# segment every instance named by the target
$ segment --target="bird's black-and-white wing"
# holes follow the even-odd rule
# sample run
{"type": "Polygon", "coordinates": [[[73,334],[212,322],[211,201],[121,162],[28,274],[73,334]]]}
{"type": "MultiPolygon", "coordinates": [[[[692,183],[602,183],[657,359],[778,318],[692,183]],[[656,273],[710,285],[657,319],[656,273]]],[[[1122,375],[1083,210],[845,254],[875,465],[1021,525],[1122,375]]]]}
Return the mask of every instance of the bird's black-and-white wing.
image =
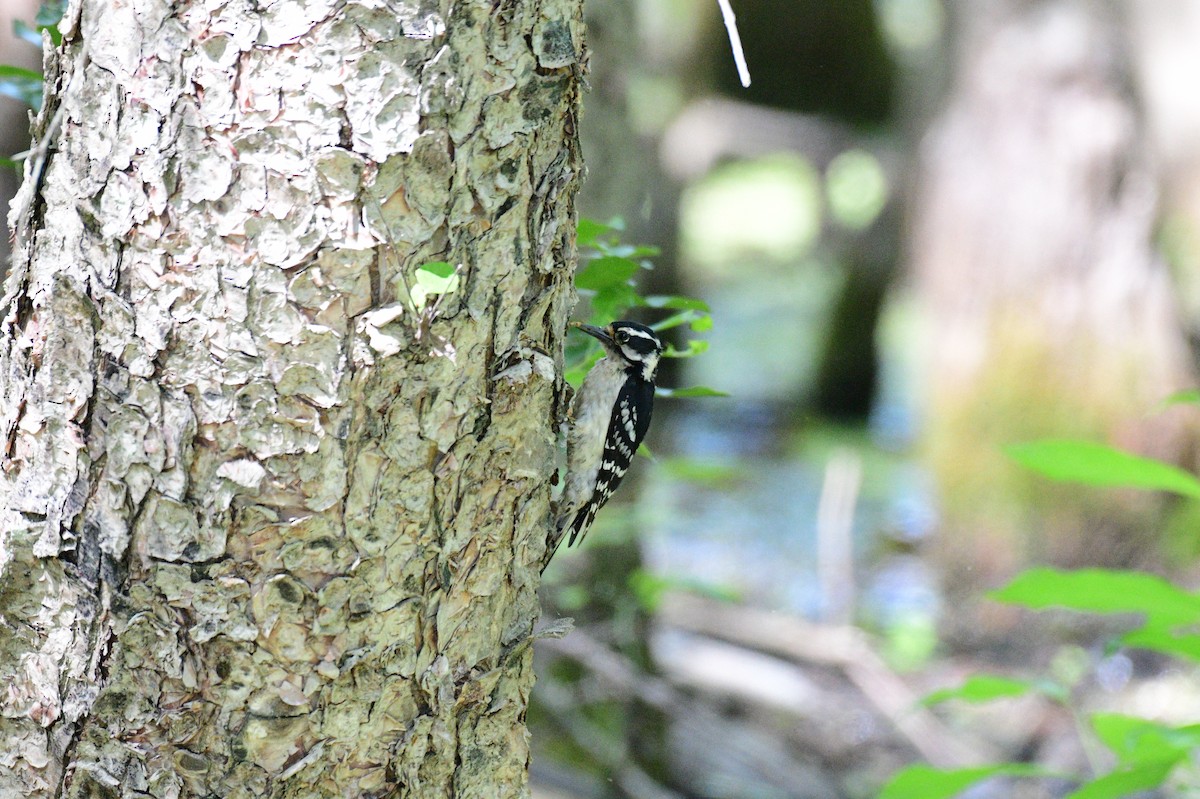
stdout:
{"type": "Polygon", "coordinates": [[[575,511],[570,523],[569,547],[582,538],[593,522],[598,511],[608,500],[621,482],[648,430],[653,408],[654,384],[630,380],[621,387],[614,405],[604,445],[603,454],[590,499],[575,511]]]}

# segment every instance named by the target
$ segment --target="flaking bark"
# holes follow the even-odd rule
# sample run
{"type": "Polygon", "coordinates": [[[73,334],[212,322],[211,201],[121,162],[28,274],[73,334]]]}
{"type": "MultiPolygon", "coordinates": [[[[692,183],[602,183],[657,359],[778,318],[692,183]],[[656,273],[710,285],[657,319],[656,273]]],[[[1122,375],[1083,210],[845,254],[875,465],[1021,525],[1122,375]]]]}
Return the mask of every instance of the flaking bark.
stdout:
{"type": "Polygon", "coordinates": [[[538,566],[545,542],[561,381],[561,337],[571,296],[575,192],[581,170],[575,132],[583,43],[579,1],[405,3],[301,1],[264,4],[73,1],[63,22],[64,47],[46,57],[50,94],[33,132],[52,146],[42,169],[32,162],[13,214],[16,254],[0,311],[0,790],[2,797],[526,796],[526,700],[533,680],[529,644],[537,609],[538,566]],[[459,287],[432,312],[406,300],[416,267],[431,260],[461,265],[459,287]]]}

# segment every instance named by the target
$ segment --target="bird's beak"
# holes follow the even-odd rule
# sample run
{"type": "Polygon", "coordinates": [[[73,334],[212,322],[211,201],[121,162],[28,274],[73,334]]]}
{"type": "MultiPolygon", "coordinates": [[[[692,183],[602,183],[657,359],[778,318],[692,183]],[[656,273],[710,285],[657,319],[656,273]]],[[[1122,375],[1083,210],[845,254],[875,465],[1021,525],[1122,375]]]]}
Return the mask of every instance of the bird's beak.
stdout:
{"type": "Polygon", "coordinates": [[[604,345],[609,346],[614,345],[615,343],[608,329],[598,327],[590,325],[580,324],[577,327],[584,332],[600,340],[604,345]]]}

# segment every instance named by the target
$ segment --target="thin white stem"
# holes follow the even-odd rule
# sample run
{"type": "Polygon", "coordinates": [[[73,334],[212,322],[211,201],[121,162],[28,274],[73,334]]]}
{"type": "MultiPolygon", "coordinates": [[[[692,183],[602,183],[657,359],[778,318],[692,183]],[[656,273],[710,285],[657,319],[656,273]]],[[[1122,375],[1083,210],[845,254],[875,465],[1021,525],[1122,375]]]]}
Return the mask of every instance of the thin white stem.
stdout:
{"type": "Polygon", "coordinates": [[[748,88],[751,82],[750,75],[736,23],[736,19],[729,0],[717,0],[721,11],[742,86],[748,88]]]}

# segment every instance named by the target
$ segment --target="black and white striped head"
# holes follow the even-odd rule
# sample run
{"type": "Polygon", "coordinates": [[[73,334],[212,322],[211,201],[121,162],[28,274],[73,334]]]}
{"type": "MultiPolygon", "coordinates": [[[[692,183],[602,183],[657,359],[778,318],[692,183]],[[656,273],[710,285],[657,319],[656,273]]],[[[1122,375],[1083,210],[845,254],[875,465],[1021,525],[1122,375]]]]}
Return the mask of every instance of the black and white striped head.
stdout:
{"type": "Polygon", "coordinates": [[[653,382],[658,364],[664,349],[663,343],[651,328],[636,322],[628,321],[617,321],[604,328],[587,325],[580,325],[580,329],[601,341],[608,356],[630,367],[638,369],[641,378],[649,382],[653,382]]]}

